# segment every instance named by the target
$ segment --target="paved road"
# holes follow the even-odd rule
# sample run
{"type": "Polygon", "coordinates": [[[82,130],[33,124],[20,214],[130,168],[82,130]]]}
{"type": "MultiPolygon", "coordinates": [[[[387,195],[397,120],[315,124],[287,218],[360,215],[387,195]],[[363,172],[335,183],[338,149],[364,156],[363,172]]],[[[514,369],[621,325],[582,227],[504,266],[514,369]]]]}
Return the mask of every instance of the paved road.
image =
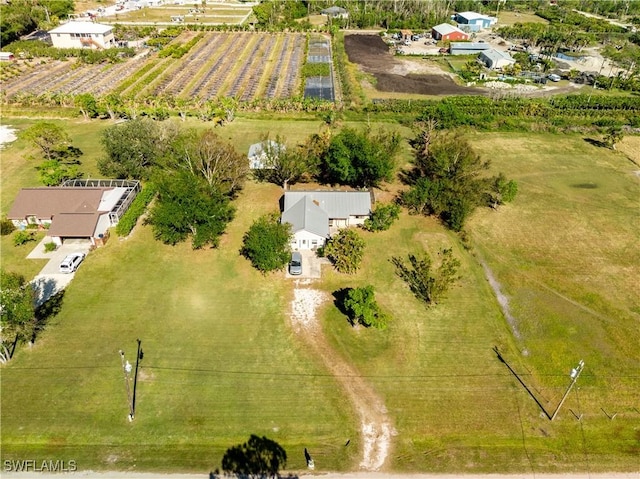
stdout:
{"type": "MultiPolygon", "coordinates": [[[[304,479],[640,479],[640,471],[633,473],[589,473],[545,474],[535,473],[507,474],[413,474],[361,472],[351,473],[322,473],[293,475],[288,477],[304,479]]],[[[214,477],[218,479],[222,479],[226,476],[213,476],[208,473],[198,474],[173,474],[118,472],[99,472],[87,471],[68,473],[63,476],[59,474],[39,472],[7,473],[5,465],[2,470],[2,478],[29,479],[60,479],[60,477],[79,477],[93,479],[208,479],[214,477]]],[[[288,476],[283,474],[284,479],[288,476]]]]}

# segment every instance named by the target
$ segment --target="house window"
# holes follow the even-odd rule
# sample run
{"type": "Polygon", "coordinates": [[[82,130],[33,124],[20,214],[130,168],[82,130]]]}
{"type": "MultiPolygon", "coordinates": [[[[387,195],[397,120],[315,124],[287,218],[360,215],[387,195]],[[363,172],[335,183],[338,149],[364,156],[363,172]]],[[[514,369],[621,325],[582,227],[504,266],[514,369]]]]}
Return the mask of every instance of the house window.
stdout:
{"type": "Polygon", "coordinates": [[[333,227],[334,225],[334,221],[333,219],[329,219],[329,227],[333,227]]]}

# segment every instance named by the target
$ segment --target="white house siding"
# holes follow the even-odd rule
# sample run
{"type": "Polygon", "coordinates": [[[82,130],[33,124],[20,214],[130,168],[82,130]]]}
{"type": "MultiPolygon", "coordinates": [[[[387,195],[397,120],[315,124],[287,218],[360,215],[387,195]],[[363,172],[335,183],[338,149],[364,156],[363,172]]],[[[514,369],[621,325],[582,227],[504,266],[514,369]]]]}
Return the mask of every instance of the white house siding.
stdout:
{"type": "Polygon", "coordinates": [[[304,230],[301,230],[294,234],[291,244],[292,249],[297,250],[315,249],[319,247],[324,246],[325,240],[322,236],[317,235],[304,230]]]}
{"type": "Polygon", "coordinates": [[[53,46],[59,48],[89,48],[99,48],[109,48],[115,45],[115,39],[112,31],[106,34],[96,33],[52,33],[51,38],[53,46]],[[86,44],[82,42],[85,40],[92,43],[86,44]]]}

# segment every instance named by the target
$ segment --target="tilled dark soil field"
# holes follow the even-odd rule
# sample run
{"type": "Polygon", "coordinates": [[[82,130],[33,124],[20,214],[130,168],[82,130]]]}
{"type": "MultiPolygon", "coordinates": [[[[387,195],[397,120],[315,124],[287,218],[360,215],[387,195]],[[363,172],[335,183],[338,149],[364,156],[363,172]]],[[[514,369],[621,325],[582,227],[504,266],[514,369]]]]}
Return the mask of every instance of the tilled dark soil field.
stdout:
{"type": "Polygon", "coordinates": [[[432,74],[410,73],[403,75],[390,72],[403,63],[391,54],[388,47],[379,35],[369,35],[353,34],[345,36],[345,48],[350,61],[360,66],[362,70],[373,75],[376,79],[376,90],[384,92],[392,92],[431,95],[464,95],[485,94],[481,89],[468,88],[458,85],[446,74],[432,74]]]}

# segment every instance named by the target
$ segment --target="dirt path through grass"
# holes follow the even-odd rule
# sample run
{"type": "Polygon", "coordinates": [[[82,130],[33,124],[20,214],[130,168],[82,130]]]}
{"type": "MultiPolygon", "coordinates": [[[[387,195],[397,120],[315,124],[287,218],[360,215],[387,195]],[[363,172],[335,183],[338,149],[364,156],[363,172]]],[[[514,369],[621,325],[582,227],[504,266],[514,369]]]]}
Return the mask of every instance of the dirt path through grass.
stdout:
{"type": "Polygon", "coordinates": [[[360,468],[368,471],[379,471],[385,463],[388,456],[391,442],[391,436],[395,433],[382,400],[368,383],[361,377],[356,369],[339,355],[330,345],[323,333],[316,316],[317,309],[330,300],[327,294],[312,288],[312,280],[296,280],[293,300],[291,306],[291,322],[294,330],[302,340],[306,344],[319,356],[327,368],[344,389],[348,398],[359,416],[362,441],[362,459],[360,463],[360,468]]]}

